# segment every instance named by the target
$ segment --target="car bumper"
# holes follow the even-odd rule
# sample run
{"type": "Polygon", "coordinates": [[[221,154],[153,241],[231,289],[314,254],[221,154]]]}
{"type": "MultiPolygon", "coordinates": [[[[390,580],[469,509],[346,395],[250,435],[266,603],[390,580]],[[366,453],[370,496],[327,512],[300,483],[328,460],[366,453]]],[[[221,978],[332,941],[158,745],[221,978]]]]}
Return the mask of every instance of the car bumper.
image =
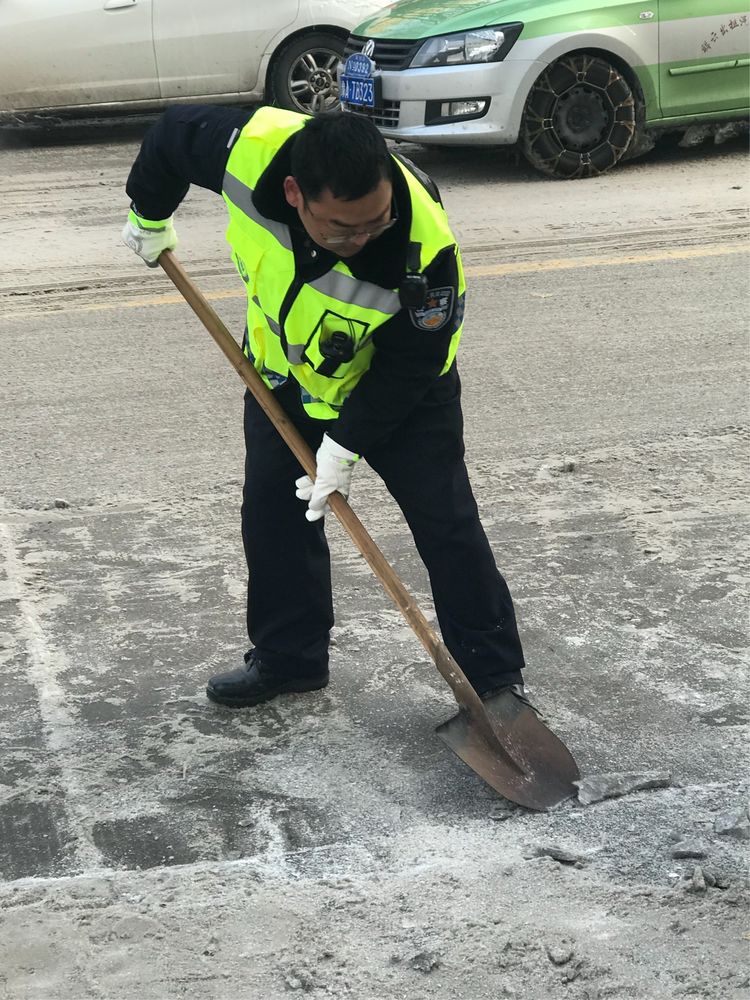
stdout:
{"type": "MultiPolygon", "coordinates": [[[[528,90],[546,66],[544,62],[507,59],[501,63],[381,72],[379,89],[380,99],[370,115],[384,135],[395,140],[459,145],[464,143],[493,145],[516,143],[528,90]],[[435,120],[448,103],[486,101],[482,111],[454,117],[450,120],[435,120]]],[[[362,110],[348,105],[347,110],[358,112],[362,110]]]]}

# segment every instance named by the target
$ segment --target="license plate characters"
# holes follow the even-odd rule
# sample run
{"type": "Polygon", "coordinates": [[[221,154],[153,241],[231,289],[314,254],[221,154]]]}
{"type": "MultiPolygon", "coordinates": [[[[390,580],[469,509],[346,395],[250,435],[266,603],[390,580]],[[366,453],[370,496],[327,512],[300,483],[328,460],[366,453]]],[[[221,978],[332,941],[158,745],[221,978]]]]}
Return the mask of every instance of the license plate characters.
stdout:
{"type": "Polygon", "coordinates": [[[340,99],[342,103],[357,106],[375,107],[375,82],[374,77],[375,65],[372,59],[362,53],[354,53],[347,58],[340,80],[340,99]]]}

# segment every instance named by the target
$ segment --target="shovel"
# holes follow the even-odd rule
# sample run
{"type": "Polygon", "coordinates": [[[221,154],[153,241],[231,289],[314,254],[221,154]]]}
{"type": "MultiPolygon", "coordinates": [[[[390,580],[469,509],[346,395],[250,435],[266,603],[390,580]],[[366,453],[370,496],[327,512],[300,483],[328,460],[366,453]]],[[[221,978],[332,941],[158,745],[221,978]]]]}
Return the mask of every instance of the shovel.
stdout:
{"type": "MultiPolygon", "coordinates": [[[[333,492],[328,499],[329,506],[428,652],[441,675],[451,688],[459,706],[459,713],[437,728],[436,732],[467,765],[505,798],[532,809],[545,810],[574,795],[578,789],[572,783],[579,778],[579,771],[568,749],[540,720],[534,711],[508,691],[485,702],[481,700],[443,642],[439,640],[412,597],[341,494],[333,492]]],[[[159,258],[159,263],[227,357],[308,475],[314,479],[317,470],[314,455],[216,313],[170,251],[164,251],[159,258]]]]}

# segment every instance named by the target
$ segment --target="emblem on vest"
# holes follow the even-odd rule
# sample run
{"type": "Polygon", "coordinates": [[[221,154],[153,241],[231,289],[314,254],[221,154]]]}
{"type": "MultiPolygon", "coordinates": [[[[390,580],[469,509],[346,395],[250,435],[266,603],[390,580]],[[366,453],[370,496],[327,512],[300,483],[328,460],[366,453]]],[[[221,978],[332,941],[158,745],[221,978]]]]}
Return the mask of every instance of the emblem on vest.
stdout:
{"type": "Polygon", "coordinates": [[[240,276],[245,284],[248,284],[250,279],[249,274],[242,258],[235,252],[235,260],[237,269],[240,276]]]}

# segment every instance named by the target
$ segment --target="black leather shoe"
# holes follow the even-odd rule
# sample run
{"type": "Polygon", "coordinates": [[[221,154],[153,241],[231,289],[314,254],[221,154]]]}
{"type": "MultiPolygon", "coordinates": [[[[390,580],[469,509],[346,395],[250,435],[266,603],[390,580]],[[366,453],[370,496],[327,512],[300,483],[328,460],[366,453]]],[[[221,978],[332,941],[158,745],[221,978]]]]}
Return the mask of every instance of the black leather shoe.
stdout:
{"type": "Polygon", "coordinates": [[[541,711],[530,701],[526,695],[526,688],[522,683],[510,685],[502,685],[494,688],[482,693],[480,697],[482,701],[489,701],[495,697],[503,694],[508,691],[519,701],[534,712],[540,720],[544,721],[544,717],[541,711]]]}
{"type": "Polygon", "coordinates": [[[265,665],[251,651],[244,666],[229,672],[216,675],[209,679],[206,689],[207,696],[212,702],[231,707],[248,707],[268,701],[283,693],[304,692],[323,688],[328,684],[329,674],[327,670],[319,675],[292,677],[281,675],[265,665]]]}

